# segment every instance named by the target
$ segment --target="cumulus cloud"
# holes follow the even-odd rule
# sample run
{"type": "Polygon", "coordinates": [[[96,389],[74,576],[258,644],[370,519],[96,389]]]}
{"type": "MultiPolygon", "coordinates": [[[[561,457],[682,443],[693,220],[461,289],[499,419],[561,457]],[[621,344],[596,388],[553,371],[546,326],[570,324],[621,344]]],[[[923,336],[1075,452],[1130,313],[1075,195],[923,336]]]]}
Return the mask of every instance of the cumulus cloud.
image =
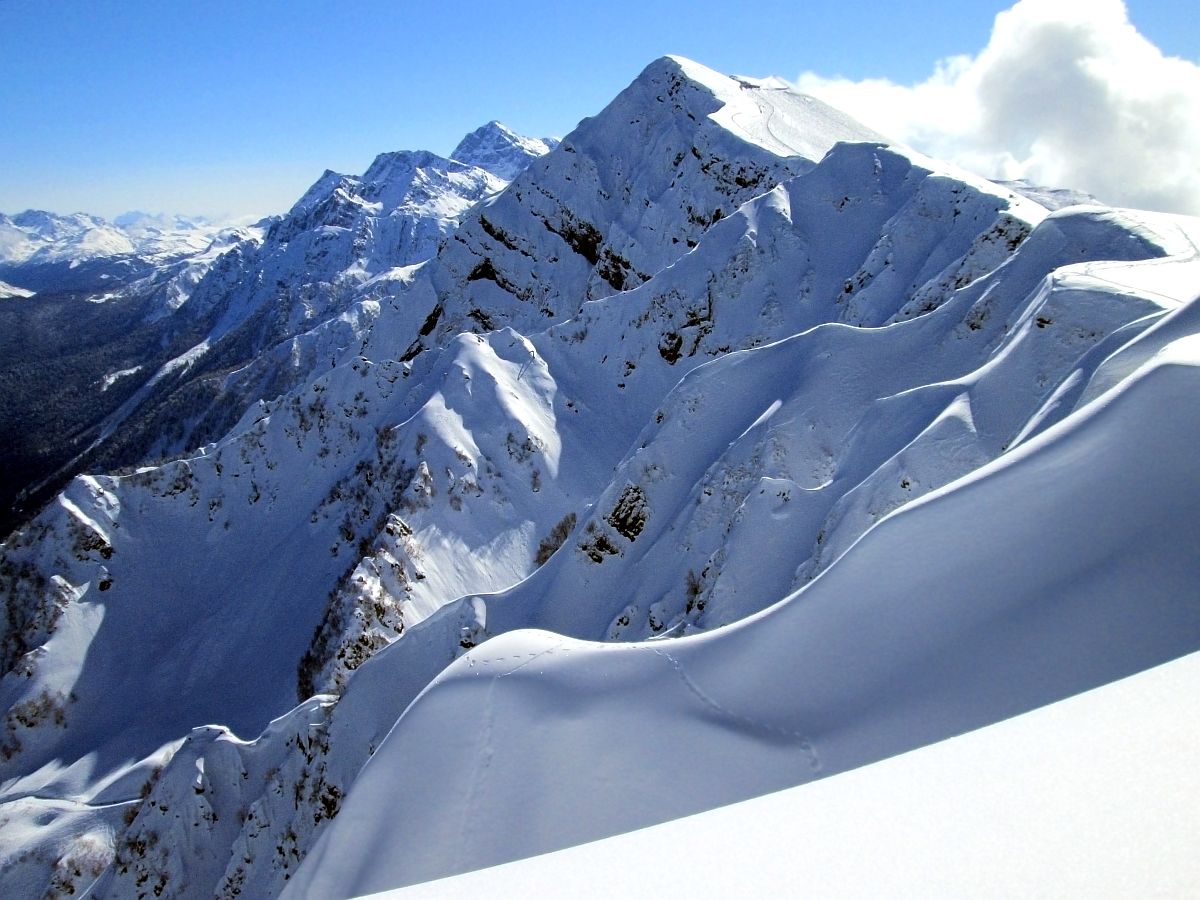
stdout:
{"type": "Polygon", "coordinates": [[[1122,0],[1023,0],[997,16],[988,45],[976,55],[962,55],[940,61],[929,78],[913,86],[880,80],[853,81],[803,72],[795,85],[856,117],[877,130],[933,156],[949,160],[991,178],[1026,179],[1043,185],[1084,190],[1111,204],[1200,215],[1200,66],[1184,59],[1167,57],[1132,26],[1122,0]]]}

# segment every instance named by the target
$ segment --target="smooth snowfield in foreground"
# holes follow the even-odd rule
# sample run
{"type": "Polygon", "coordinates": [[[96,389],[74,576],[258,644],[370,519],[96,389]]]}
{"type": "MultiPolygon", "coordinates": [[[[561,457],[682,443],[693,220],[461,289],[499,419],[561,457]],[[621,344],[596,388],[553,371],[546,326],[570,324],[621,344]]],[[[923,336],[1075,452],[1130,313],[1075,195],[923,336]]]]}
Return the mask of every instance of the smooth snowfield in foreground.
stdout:
{"type": "Polygon", "coordinates": [[[423,898],[563,896],[586,897],[881,896],[1125,896],[1195,896],[1200,889],[1200,858],[1195,849],[1200,829],[1200,770],[1194,765],[1200,748],[1200,653],[972,733],[815,783],[591,844],[375,896],[375,900],[419,900],[423,898]]]}

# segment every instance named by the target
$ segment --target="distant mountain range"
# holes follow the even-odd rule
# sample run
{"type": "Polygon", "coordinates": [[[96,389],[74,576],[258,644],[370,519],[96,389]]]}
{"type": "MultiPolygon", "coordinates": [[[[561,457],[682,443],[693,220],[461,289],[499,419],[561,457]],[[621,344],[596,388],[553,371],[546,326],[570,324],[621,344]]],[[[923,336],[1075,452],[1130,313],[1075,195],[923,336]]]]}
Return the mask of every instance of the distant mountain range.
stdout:
{"type": "Polygon", "coordinates": [[[65,216],[37,210],[29,210],[10,216],[0,213],[0,279],[26,291],[59,293],[82,291],[93,292],[120,287],[161,265],[205,250],[221,229],[204,220],[130,212],[111,222],[99,217],[80,213],[65,216]]]}
{"type": "MultiPolygon", "coordinates": [[[[145,273],[119,287],[69,296],[62,286],[0,304],[0,388],[15,400],[2,424],[11,534],[0,548],[0,779],[0,893],[16,896],[349,897],[474,869],[630,830],[834,774],[1012,716],[1200,649],[1200,419],[1190,412],[1200,376],[1200,220],[1099,206],[1072,192],[990,182],[917,154],[778,81],[726,77],[685,59],[664,57],[561,141],[524,138],[493,121],[467,136],[448,159],[425,152],[384,153],[359,177],[326,172],[285,215],[213,235],[186,255],[145,258],[145,273]]],[[[113,246],[160,227],[71,217],[46,231],[113,246]]],[[[32,236],[36,213],[0,222],[32,236]]],[[[35,252],[72,256],[64,236],[35,252]]]]}

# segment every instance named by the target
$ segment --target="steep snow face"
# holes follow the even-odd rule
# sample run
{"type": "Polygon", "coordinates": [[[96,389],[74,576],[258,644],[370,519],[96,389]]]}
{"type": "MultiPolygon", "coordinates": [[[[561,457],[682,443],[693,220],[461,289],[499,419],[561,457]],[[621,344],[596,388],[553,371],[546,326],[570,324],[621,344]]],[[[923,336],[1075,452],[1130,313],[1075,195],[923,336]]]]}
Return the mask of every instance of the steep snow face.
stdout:
{"type": "MultiPolygon", "coordinates": [[[[749,354],[731,354],[688,375],[659,406],[577,537],[574,556],[562,554],[539,577],[553,578],[540,602],[535,591],[513,601],[518,621],[525,621],[531,603],[543,603],[539,626],[591,638],[643,637],[735,621],[816,576],[873,524],[893,510],[982,464],[1066,414],[1084,379],[1116,342],[1136,333],[1171,305],[1155,293],[1112,286],[1070,266],[1084,253],[1157,257],[1163,247],[1138,236],[1143,224],[1133,217],[1125,227],[1082,210],[1047,219],[1007,265],[954,296],[944,310],[881,330],[817,329],[749,354]],[[1067,264],[1047,283],[1040,273],[1067,264]],[[577,609],[567,597],[588,596],[577,609]]],[[[636,363],[621,384],[643,378],[656,360],[629,355],[636,363]]],[[[1188,263],[1175,264],[1176,296],[1185,300],[1188,263]]],[[[503,611],[489,604],[489,623],[506,622],[503,611]]],[[[1157,261],[1144,267],[1156,274],[1166,267],[1157,261]]]]}
{"type": "Polygon", "coordinates": [[[485,170],[506,182],[511,181],[525,169],[535,159],[548,153],[558,145],[559,140],[555,138],[528,138],[517,134],[497,121],[491,121],[465,137],[450,155],[451,159],[485,170]]]}

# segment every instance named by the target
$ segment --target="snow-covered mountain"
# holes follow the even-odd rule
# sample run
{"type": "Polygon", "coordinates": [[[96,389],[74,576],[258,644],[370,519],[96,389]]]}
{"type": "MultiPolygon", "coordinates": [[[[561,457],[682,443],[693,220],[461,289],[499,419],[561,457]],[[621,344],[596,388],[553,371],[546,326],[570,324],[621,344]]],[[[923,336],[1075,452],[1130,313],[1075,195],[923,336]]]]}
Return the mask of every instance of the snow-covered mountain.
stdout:
{"type": "MultiPolygon", "coordinates": [[[[165,307],[205,323],[204,337],[153,375],[212,385],[202,415],[229,417],[223,436],[173,461],[121,475],[82,475],[4,544],[0,563],[6,627],[2,646],[4,891],[92,891],[92,896],[345,896],[408,884],[609,835],[830,775],[1008,717],[1199,649],[1197,417],[1186,414],[1196,386],[1200,221],[1040,200],[1037,191],[994,185],[887,142],[837,112],[774,81],[728,78],[684,59],[662,58],[552,150],[490,123],[443,160],[424,154],[385,154],[360,178],[327,174],[260,239],[233,247],[165,307]],[[525,168],[505,187],[509,153],[525,153],[525,168]]],[[[146,416],[142,421],[182,429],[177,448],[205,433],[195,410],[146,416]]]]}
{"type": "Polygon", "coordinates": [[[467,135],[450,154],[452,159],[487,171],[504,181],[511,181],[525,169],[531,161],[550,152],[560,141],[555,138],[529,138],[518,134],[494,119],[467,135]]]}
{"type": "MultiPolygon", "coordinates": [[[[160,265],[130,285],[79,302],[7,310],[12,329],[62,335],[59,344],[32,355],[18,342],[0,356],[0,380],[13,383],[14,405],[2,428],[14,458],[6,460],[12,479],[0,492],[5,508],[15,499],[19,511],[35,507],[79,471],[130,466],[182,453],[222,436],[255,401],[279,395],[329,363],[329,354],[360,343],[363,312],[343,316],[359,299],[364,285],[377,277],[385,285],[406,267],[428,258],[471,205],[501,190],[507,182],[485,168],[419,151],[381,154],[362,177],[326,172],[286,215],[253,227],[220,231],[200,252],[160,265]],[[30,431],[29,425],[47,406],[46,394],[64,393],[54,401],[50,428],[30,431]],[[72,363],[45,374],[44,357],[70,358],[72,363]],[[303,334],[324,324],[325,342],[304,341],[303,334]]],[[[506,174],[522,169],[549,145],[517,136],[493,122],[467,137],[483,162],[506,174]]],[[[125,231],[139,237],[145,250],[172,223],[133,213],[119,221],[125,231]]],[[[16,524],[8,515],[0,515],[0,525],[16,524]]]]}
{"type": "MultiPolygon", "coordinates": [[[[100,462],[116,464],[183,453],[222,436],[258,399],[272,399],[330,367],[332,361],[358,350],[372,311],[362,300],[406,279],[406,270],[430,258],[471,207],[502,190],[508,182],[481,166],[439,157],[426,151],[382,153],[360,177],[326,171],[287,214],[269,223],[260,241],[242,243],[196,275],[187,270],[153,285],[154,294],[184,322],[193,323],[194,343],[153,371],[131,403],[105,422],[103,430],[108,447],[100,462]]],[[[522,169],[547,148],[544,142],[519,139],[498,123],[490,123],[471,135],[493,151],[485,162],[506,173],[522,169]]]]}
{"type": "Polygon", "coordinates": [[[37,292],[91,291],[113,289],[143,276],[158,266],[201,251],[209,245],[222,228],[199,218],[157,216],[138,212],[127,213],[110,222],[97,216],[80,213],[65,216],[38,210],[27,210],[12,216],[0,214],[0,277],[20,287],[37,292]]]}

